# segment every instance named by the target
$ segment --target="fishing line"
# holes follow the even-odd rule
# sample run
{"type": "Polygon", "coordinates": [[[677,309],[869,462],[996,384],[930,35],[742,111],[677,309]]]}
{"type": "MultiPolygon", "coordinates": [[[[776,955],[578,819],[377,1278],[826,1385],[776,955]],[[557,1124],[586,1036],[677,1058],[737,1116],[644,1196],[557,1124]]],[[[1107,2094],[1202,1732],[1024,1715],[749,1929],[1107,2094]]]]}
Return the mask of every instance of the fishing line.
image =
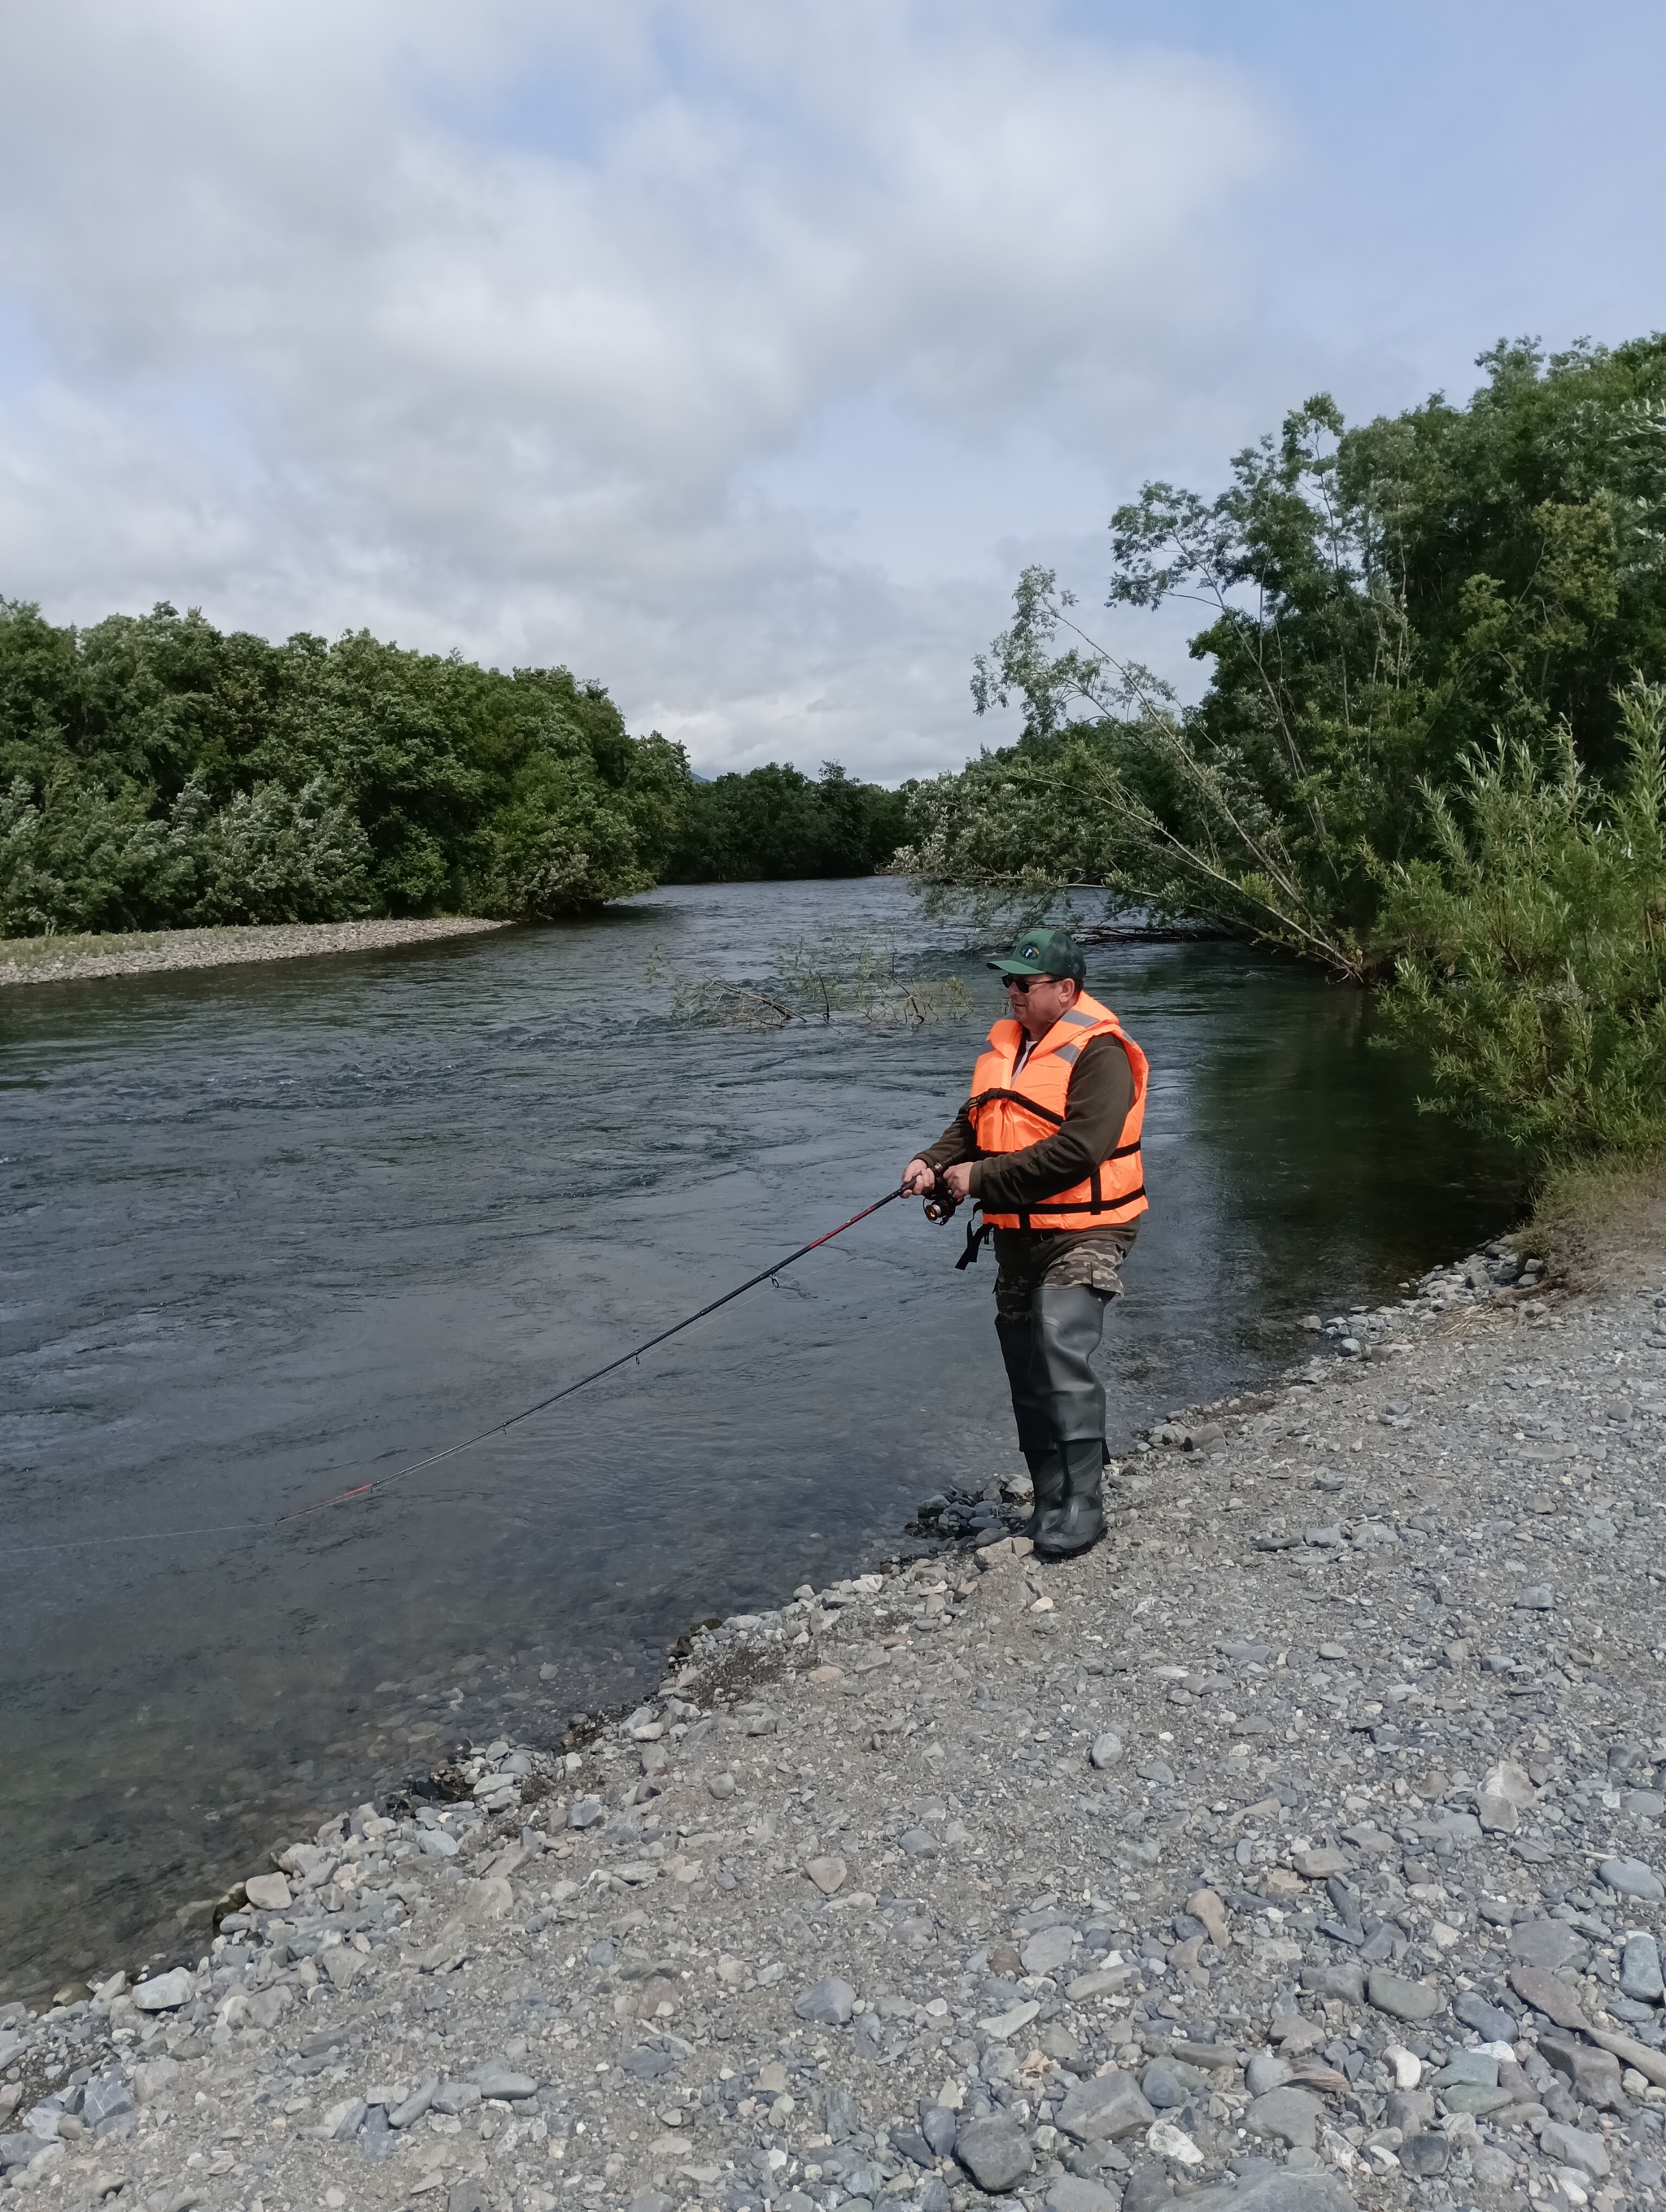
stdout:
{"type": "Polygon", "coordinates": [[[428,1455],[391,1473],[289,1510],[273,1518],[152,1532],[146,1534],[93,1537],[4,1547],[3,1559],[39,1553],[224,1534],[265,1534],[341,1505],[367,1500],[413,1474],[469,1451],[633,1362],[842,1235],[905,1194],[899,1187],[660,1333],[545,1397],[465,1439],[428,1455]]]}

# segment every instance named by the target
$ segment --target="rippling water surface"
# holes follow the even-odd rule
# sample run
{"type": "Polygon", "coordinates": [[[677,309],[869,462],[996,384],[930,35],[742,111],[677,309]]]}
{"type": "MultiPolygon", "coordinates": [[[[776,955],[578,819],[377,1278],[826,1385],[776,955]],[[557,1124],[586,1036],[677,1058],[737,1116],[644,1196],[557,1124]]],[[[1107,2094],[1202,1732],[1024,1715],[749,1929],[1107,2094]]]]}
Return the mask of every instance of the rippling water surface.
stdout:
{"type": "MultiPolygon", "coordinates": [[[[657,1329],[879,1194],[956,1109],[997,1000],[991,978],[893,882],[665,889],[594,922],[350,957],[5,992],[2,1002],[4,1399],[0,1498],[0,1999],[145,1954],[202,1925],[203,1905],[297,1822],[412,1767],[448,1738],[506,1726],[537,1735],[655,1680],[667,1644],[698,1618],[763,1604],[891,1549],[914,1504],[942,1484],[1017,1466],[992,1328],[993,1264],[956,1273],[961,1237],[900,1203],[641,1363],[386,1497],[253,1538],[212,1528],[279,1513],[482,1428],[657,1329]],[[976,1012],[912,1031],[849,1024],[770,1033],[673,1025],[665,971],[758,976],[783,939],[885,935],[928,975],[964,977],[976,1012]]],[[[1217,945],[1137,945],[1096,953],[1090,976],[1152,1060],[1146,1175],[1153,1205],[1106,1336],[1113,1443],[1143,1419],[1287,1362],[1304,1311],[1371,1297],[1499,1227],[1517,1195],[1506,1170],[1414,1109],[1412,1071],[1365,1046],[1364,1001],[1278,960],[1217,945]]]]}

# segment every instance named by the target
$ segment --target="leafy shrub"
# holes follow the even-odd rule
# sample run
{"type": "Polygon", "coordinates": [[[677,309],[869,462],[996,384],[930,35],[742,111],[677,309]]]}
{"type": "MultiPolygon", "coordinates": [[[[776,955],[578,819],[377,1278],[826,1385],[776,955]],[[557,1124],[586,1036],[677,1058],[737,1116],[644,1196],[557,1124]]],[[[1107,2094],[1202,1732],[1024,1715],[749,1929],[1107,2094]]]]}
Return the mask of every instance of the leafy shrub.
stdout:
{"type": "Polygon", "coordinates": [[[0,801],[0,933],[8,935],[344,919],[368,910],[368,842],[350,810],[329,799],[317,779],[295,794],[264,783],[216,808],[200,783],[188,783],[164,819],[149,814],[140,793],[58,785],[39,805],[21,776],[0,801]]]}
{"type": "Polygon", "coordinates": [[[1607,789],[1587,778],[1565,724],[1547,765],[1524,743],[1502,740],[1466,759],[1458,794],[1426,792],[1437,854],[1384,870],[1381,938],[1395,951],[1395,981],[1384,996],[1388,1036],[1430,1053],[1438,1104],[1460,1119],[1550,1160],[1604,1152],[1645,1152],[1666,1144],[1666,687],[1638,680],[1616,694],[1622,768],[1607,789]]]}

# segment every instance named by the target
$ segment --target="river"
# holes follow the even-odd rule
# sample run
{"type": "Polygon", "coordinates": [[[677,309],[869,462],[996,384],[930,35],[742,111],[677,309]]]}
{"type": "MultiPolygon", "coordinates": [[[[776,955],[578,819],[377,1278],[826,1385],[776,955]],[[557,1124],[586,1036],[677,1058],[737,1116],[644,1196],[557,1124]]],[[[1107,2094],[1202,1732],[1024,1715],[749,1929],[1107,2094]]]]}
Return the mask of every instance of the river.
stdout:
{"type": "MultiPolygon", "coordinates": [[[[681,1631],[891,1553],[915,1504],[934,1489],[1018,1467],[992,1331],[993,1263],[956,1273],[961,1235],[898,1203],[641,1363],[383,1497],[253,1536],[221,1525],[269,1518],[482,1429],[656,1330],[878,1195],[954,1112],[998,997],[991,976],[895,882],[666,888],[587,922],[356,956],[8,991],[0,1013],[5,1316],[0,1573],[0,2001],[169,1948],[273,1839],[427,1763],[457,1735],[538,1734],[651,1685],[681,1631]],[[911,1030],[854,1020],[769,1032],[674,1023],[668,974],[764,975],[782,941],[887,940],[925,977],[963,979],[974,1011],[911,1030]]],[[[1106,1334],[1113,1446],[1149,1415],[1262,1377],[1306,1349],[1300,1316],[1383,1295],[1503,1226],[1518,1198],[1509,1168],[1414,1108],[1414,1070],[1366,1046],[1367,1002],[1280,959],[1223,944],[1135,944],[1095,951],[1089,978],[1149,1052],[1148,1216],[1106,1334]]]]}

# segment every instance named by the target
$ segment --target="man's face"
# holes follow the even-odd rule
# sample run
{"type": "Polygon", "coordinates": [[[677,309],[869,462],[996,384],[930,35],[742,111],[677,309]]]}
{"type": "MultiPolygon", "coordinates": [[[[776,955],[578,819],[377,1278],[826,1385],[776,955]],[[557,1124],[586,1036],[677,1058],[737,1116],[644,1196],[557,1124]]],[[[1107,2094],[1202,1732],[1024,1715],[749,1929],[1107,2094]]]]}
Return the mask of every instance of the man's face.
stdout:
{"type": "Polygon", "coordinates": [[[1006,989],[1009,1009],[1032,1042],[1039,1041],[1075,1001],[1079,987],[1071,979],[1038,978],[1028,979],[1028,989],[1019,988],[1027,979],[1007,978],[1006,989]]]}

